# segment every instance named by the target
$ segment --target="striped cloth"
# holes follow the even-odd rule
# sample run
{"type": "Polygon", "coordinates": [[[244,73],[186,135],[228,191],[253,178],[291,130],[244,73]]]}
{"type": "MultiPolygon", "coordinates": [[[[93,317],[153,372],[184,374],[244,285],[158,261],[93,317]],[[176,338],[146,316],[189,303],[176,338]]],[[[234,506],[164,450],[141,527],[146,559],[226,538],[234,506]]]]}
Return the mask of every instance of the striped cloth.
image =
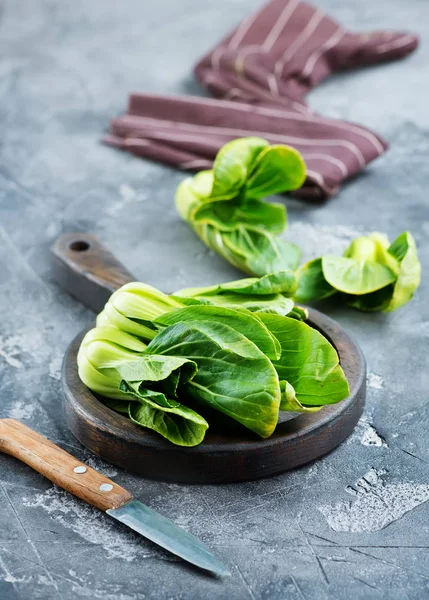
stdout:
{"type": "Polygon", "coordinates": [[[214,49],[195,66],[195,76],[217,99],[186,96],[174,96],[147,94],[131,94],[127,114],[112,121],[110,134],[105,137],[105,142],[139,155],[193,171],[210,168],[214,157],[221,146],[231,139],[252,135],[262,136],[271,142],[291,145],[301,152],[308,166],[306,184],[298,191],[301,197],[317,200],[333,196],[344,181],[355,175],[386,150],[387,144],[382,138],[364,127],[344,121],[327,118],[312,112],[305,102],[305,95],[320,82],[336,71],[364,66],[404,57],[416,49],[419,39],[412,34],[382,31],[360,34],[348,32],[323,12],[299,0],[273,0],[244,21],[214,49]]]}

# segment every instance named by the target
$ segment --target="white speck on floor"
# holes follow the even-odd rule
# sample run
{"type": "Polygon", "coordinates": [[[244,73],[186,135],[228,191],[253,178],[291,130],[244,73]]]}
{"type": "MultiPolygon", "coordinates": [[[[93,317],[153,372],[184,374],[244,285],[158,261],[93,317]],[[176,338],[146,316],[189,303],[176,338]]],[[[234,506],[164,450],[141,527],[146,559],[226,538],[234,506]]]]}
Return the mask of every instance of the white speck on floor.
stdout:
{"type": "Polygon", "coordinates": [[[20,400],[15,402],[9,410],[8,416],[13,419],[20,420],[29,420],[33,418],[37,409],[36,404],[31,403],[20,400]]]}
{"type": "Polygon", "coordinates": [[[120,585],[115,586],[109,585],[106,590],[106,586],[99,590],[78,584],[74,584],[71,588],[72,592],[74,592],[76,598],[81,598],[86,597],[92,600],[145,600],[148,596],[145,594],[134,594],[132,595],[120,593],[121,587],[120,585]],[[109,589],[114,591],[109,593],[109,589]]]}
{"type": "Polygon", "coordinates": [[[24,577],[16,577],[8,573],[6,573],[2,578],[0,581],[4,581],[4,582],[13,584],[20,583],[28,581],[28,577],[22,576],[24,577]]]}
{"type": "Polygon", "coordinates": [[[369,372],[367,376],[367,383],[369,388],[380,390],[384,388],[384,380],[380,375],[373,373],[369,372]]]}
{"type": "Polygon", "coordinates": [[[69,571],[69,575],[74,578],[74,579],[80,583],[86,583],[86,579],[83,577],[78,576],[78,574],[75,570],[71,569],[69,571]]]}
{"type": "Polygon", "coordinates": [[[118,215],[119,213],[131,203],[143,201],[147,199],[147,194],[141,192],[137,192],[134,188],[127,184],[121,184],[119,188],[119,194],[120,198],[117,202],[110,206],[106,209],[106,213],[112,216],[118,215]]]}
{"type": "Polygon", "coordinates": [[[415,412],[417,411],[410,411],[408,412],[402,416],[399,422],[400,424],[409,423],[417,413],[415,412]]]}
{"type": "Polygon", "coordinates": [[[344,251],[353,239],[366,233],[343,225],[323,226],[318,226],[298,221],[291,223],[285,233],[284,237],[289,241],[297,244],[304,249],[305,256],[303,257],[304,261],[331,253],[342,255],[344,251]]]}
{"type": "Polygon", "coordinates": [[[355,497],[355,501],[343,502],[332,505],[327,505],[319,507],[320,512],[324,515],[330,527],[336,532],[374,532],[382,529],[401,518],[408,512],[429,500],[429,484],[423,484],[410,482],[396,483],[385,483],[383,476],[387,473],[382,470],[371,469],[362,477],[358,481],[355,488],[347,486],[346,491],[355,497]]]}
{"type": "Polygon", "coordinates": [[[51,222],[48,226],[46,230],[46,235],[51,238],[56,236],[58,235],[60,231],[60,227],[59,223],[55,222],[51,222]]]}
{"type": "Polygon", "coordinates": [[[54,379],[59,381],[61,378],[61,370],[63,358],[61,356],[59,357],[54,357],[49,364],[49,376],[54,379]]]}
{"type": "Polygon", "coordinates": [[[11,366],[18,369],[23,367],[23,364],[18,359],[14,358],[14,356],[8,353],[0,347],[0,356],[3,357],[6,362],[11,366]]]}
{"type": "Polygon", "coordinates": [[[19,329],[12,335],[0,337],[0,356],[4,358],[9,365],[15,368],[20,368],[24,366],[22,355],[26,356],[29,363],[39,365],[46,362],[48,349],[40,329],[34,327],[32,328],[25,328],[19,329]]]}
{"type": "Polygon", "coordinates": [[[121,558],[128,562],[138,559],[160,555],[160,551],[154,547],[150,547],[143,537],[119,525],[114,519],[56,487],[52,487],[46,491],[23,499],[23,505],[27,507],[44,509],[56,521],[88,542],[99,546],[104,550],[106,558],[113,559],[121,558]]]}
{"type": "Polygon", "coordinates": [[[100,459],[96,458],[90,455],[85,461],[85,464],[99,472],[107,477],[112,478],[116,476],[118,472],[114,467],[105,462],[100,459]]]}
{"type": "Polygon", "coordinates": [[[387,447],[387,444],[384,439],[377,431],[373,425],[367,424],[364,430],[360,440],[361,444],[366,446],[387,447]]]}
{"type": "Polygon", "coordinates": [[[38,583],[44,585],[52,586],[54,585],[52,581],[48,576],[43,574],[39,574],[37,577],[38,583]]]}
{"type": "Polygon", "coordinates": [[[372,412],[365,412],[358,422],[354,432],[348,439],[346,443],[352,443],[358,440],[362,445],[383,448],[388,448],[388,445],[383,436],[379,434],[372,422],[373,417],[372,412]]]}

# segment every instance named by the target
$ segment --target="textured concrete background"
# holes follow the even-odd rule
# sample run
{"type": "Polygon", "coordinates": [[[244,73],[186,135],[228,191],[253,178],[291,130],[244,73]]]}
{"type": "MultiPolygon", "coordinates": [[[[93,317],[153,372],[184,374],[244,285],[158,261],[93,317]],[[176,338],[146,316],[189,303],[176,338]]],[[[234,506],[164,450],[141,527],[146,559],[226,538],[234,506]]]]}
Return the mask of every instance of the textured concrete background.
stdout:
{"type": "MultiPolygon", "coordinates": [[[[62,415],[59,373],[62,356],[69,340],[94,317],[62,292],[51,279],[48,248],[61,231],[94,231],[140,279],[166,290],[236,278],[239,273],[208,252],[175,213],[172,195],[183,174],[100,145],[99,140],[110,117],[123,112],[129,90],[201,93],[190,73],[193,62],[254,7],[260,0],[156,0],[73,0],[0,0],[0,145],[0,417],[17,417],[134,492],[136,496],[203,538],[232,570],[232,578],[219,582],[193,570],[60,490],[19,462],[0,454],[0,598],[4,600],[100,598],[107,600],[139,600],[149,598],[283,600],[363,598],[416,599],[429,598],[429,495],[428,394],[429,382],[427,277],[413,302],[393,315],[365,315],[344,309],[329,312],[360,342],[370,367],[367,410],[354,435],[327,458],[296,472],[254,483],[219,486],[183,486],[146,481],[119,470],[90,455],[68,432],[62,415]]],[[[290,226],[288,237],[302,244],[307,256],[342,250],[356,233],[379,229],[393,237],[407,228],[417,237],[425,275],[429,257],[427,193],[429,170],[429,84],[428,73],[429,3],[425,0],[318,0],[318,4],[354,29],[405,28],[422,34],[422,48],[408,60],[335,78],[312,94],[312,105],[325,114],[347,118],[374,128],[391,142],[391,150],[325,206],[315,207],[288,199],[290,226]]]]}

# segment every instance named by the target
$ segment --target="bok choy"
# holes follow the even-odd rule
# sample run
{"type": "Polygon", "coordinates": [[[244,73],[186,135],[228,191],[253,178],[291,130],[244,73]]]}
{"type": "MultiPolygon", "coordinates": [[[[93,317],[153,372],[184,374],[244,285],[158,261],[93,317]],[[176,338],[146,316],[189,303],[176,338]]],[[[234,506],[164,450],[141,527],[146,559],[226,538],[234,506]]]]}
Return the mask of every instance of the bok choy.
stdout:
{"type": "Polygon", "coordinates": [[[278,271],[298,268],[301,252],[297,246],[277,237],[286,228],[286,210],[283,204],[264,202],[266,196],[297,189],[302,186],[306,175],[305,164],[299,152],[291,147],[280,145],[271,146],[266,140],[256,137],[235,139],[223,146],[216,156],[212,170],[202,171],[182,182],[176,191],[176,207],[182,218],[189,223],[200,238],[213,250],[217,252],[229,262],[246,273],[259,276],[278,271]]]}
{"type": "MultiPolygon", "coordinates": [[[[299,152],[292,148],[280,145],[272,146],[262,138],[250,137],[233,140],[219,150],[211,170],[200,172],[182,182],[176,190],[176,206],[180,215],[209,247],[245,273],[259,277],[267,276],[266,283],[271,284],[272,273],[295,271],[298,281],[297,291],[292,291],[292,277],[282,290],[272,291],[272,295],[264,294],[263,303],[267,311],[300,318],[299,309],[292,309],[288,299],[293,298],[300,302],[308,302],[325,299],[335,295],[344,299],[349,306],[365,311],[393,311],[407,303],[412,297],[420,282],[420,266],[414,240],[409,232],[404,232],[391,244],[383,234],[376,233],[355,239],[342,256],[326,255],[311,261],[300,267],[301,250],[294,244],[287,242],[280,237],[286,226],[286,210],[282,204],[265,202],[265,196],[298,189],[305,180],[305,164],[299,152]]],[[[177,295],[202,302],[223,305],[241,305],[251,310],[265,310],[252,291],[246,300],[240,297],[240,290],[213,288],[193,288],[180,291],[177,295]]]]}
{"type": "Polygon", "coordinates": [[[392,244],[383,234],[375,233],[355,239],[345,251],[343,256],[327,255],[309,262],[301,267],[297,272],[298,286],[295,297],[298,301],[305,302],[323,299],[335,295],[341,296],[349,306],[365,311],[378,311],[391,312],[406,304],[412,297],[420,282],[420,266],[414,240],[409,232],[403,232],[392,244]]]}
{"type": "Polygon", "coordinates": [[[202,441],[214,410],[223,419],[236,421],[262,438],[271,436],[277,424],[280,410],[299,412],[318,410],[325,405],[341,401],[349,395],[348,385],[335,350],[326,338],[303,321],[306,316],[305,310],[295,306],[289,296],[295,290],[296,282],[293,273],[281,272],[267,277],[246,279],[207,288],[198,288],[194,296],[167,295],[143,283],[129,283],[113,294],[97,319],[97,326],[85,336],[78,354],[79,375],[83,382],[114,410],[125,415],[137,424],[155,431],[173,443],[186,446],[197,445],[202,441]]]}

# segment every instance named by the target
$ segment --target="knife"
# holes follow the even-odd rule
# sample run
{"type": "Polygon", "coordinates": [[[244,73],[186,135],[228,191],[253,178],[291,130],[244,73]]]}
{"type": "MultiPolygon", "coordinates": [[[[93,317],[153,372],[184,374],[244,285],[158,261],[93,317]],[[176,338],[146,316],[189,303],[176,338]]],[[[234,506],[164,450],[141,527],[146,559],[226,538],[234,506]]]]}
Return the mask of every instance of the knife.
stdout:
{"type": "Polygon", "coordinates": [[[0,419],[0,451],[10,455],[25,463],[57,485],[97,508],[102,510],[115,519],[125,524],[151,541],[192,564],[220,576],[230,575],[229,571],[223,566],[202,542],[185,530],[177,526],[170,520],[133,498],[131,493],[80,461],[47,439],[18,421],[11,419],[0,419]]]}

